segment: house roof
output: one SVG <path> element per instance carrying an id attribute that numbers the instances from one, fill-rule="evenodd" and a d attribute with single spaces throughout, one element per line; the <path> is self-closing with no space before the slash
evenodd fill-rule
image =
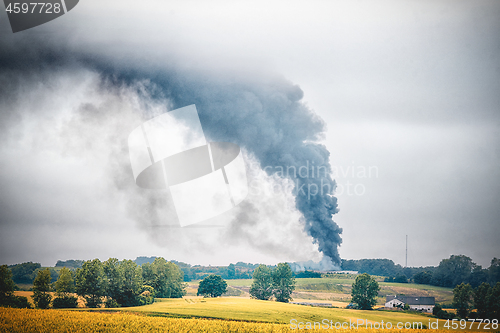
<path id="1" fill-rule="evenodd" d="M 394 299 L 396 299 L 406 304 L 411 305 L 435 305 L 435 299 L 436 298 L 432 297 L 412 296 L 394 295 L 396 296 L 386 296 L 386 302 L 388 302 Z"/>

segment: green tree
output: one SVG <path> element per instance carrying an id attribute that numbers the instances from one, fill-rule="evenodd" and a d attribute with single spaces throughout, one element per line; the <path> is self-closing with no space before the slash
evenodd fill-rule
<path id="1" fill-rule="evenodd" d="M 142 272 L 143 282 L 145 285 L 154 286 L 155 284 L 155 277 L 154 268 L 152 264 L 150 263 L 145 263 L 141 265 Z"/>
<path id="2" fill-rule="evenodd" d="M 414 282 L 418 284 L 430 284 L 432 279 L 432 273 L 431 273 L 427 271 L 422 271 L 422 272 L 415 274 L 413 277 Z"/>
<path id="3" fill-rule="evenodd" d="M 456 286 L 453 290 L 454 297 L 453 298 L 453 306 L 456 310 L 457 315 L 462 319 L 466 319 L 471 309 L 471 305 L 472 289 L 470 285 L 462 283 Z"/>
<path id="4" fill-rule="evenodd" d="M 497 282 L 493 288 L 492 287 L 488 295 L 487 304 L 489 311 L 489 315 L 490 319 L 496 319 L 500 320 L 500 282 Z"/>
<path id="5" fill-rule="evenodd" d="M 74 280 L 71 273 L 70 269 L 63 267 L 59 272 L 58 278 L 56 282 L 55 283 L 55 290 L 57 295 L 60 296 L 66 296 L 70 293 L 74 292 L 75 287 L 74 284 Z"/>
<path id="6" fill-rule="evenodd" d="M 433 275 L 432 284 L 440 286 L 448 287 L 452 288 L 461 283 L 469 281 L 470 277 L 475 266 L 471 258 L 464 255 L 451 255 L 449 259 L 443 259 L 436 270 Z"/>
<path id="7" fill-rule="evenodd" d="M 37 308 L 45 309 L 49 307 L 51 302 L 52 298 L 51 294 L 49 293 L 50 289 L 50 285 L 51 277 L 50 271 L 47 267 L 46 269 L 38 271 L 37 275 L 34 280 L 33 285 L 33 300 Z"/>
<path id="8" fill-rule="evenodd" d="M 376 280 L 367 273 L 362 274 L 357 276 L 355 281 L 352 287 L 351 294 L 353 303 L 357 303 L 360 309 L 365 309 L 363 310 L 371 309 L 376 303 L 376 298 L 380 289 L 380 288 Z"/>
<path id="9" fill-rule="evenodd" d="M 273 296 L 273 272 L 270 268 L 265 265 L 260 265 L 254 270 L 253 277 L 253 282 L 250 289 L 250 295 L 257 299 L 263 300 L 267 300 Z"/>
<path id="10" fill-rule="evenodd" d="M 154 276 L 154 281 L 152 285 L 156 291 L 157 297 L 162 298 L 170 298 L 171 292 L 170 294 L 169 283 L 170 275 L 169 268 L 165 259 L 161 257 L 157 257 L 152 264 L 153 268 Z"/>
<path id="11" fill-rule="evenodd" d="M 442 309 L 441 305 L 437 304 L 436 304 L 433 309 L 433 315 L 440 319 L 454 319 L 455 317 L 456 316 L 452 313 L 450 313 Z"/>
<path id="12" fill-rule="evenodd" d="M 11 298 L 14 294 L 15 285 L 12 279 L 12 272 L 8 269 L 7 265 L 1 265 L 0 268 L 0 305 L 2 305 L 6 304 L 7 300 L 7 299 Z"/>
<path id="13" fill-rule="evenodd" d="M 76 308 L 78 303 L 76 297 L 70 294 L 75 290 L 74 282 L 71 271 L 68 268 L 64 267 L 59 271 L 58 279 L 55 283 L 55 288 L 57 297 L 53 300 L 52 304 L 53 308 Z"/>
<path id="14" fill-rule="evenodd" d="M 101 297 L 105 295 L 106 291 L 106 280 L 104 274 L 102 262 L 98 259 L 90 260 L 84 262 L 81 268 L 77 269 L 75 279 L 76 293 L 84 298 L 88 307 L 95 308 L 99 307 L 102 303 Z"/>
<path id="15" fill-rule="evenodd" d="M 15 285 L 12 279 L 12 272 L 8 269 L 7 265 L 1 265 L 0 268 L 0 306 L 10 306 L 13 302 Z"/>
<path id="16" fill-rule="evenodd" d="M 477 310 L 477 317 L 482 319 L 489 318 L 488 297 L 490 293 L 491 288 L 488 283 L 483 283 L 474 290 L 473 295 L 474 306 Z"/>
<path id="17" fill-rule="evenodd" d="M 135 263 L 131 260 L 122 260 L 119 265 L 119 269 L 121 272 L 122 279 L 121 288 L 118 298 L 116 299 L 119 304 L 123 306 L 133 306 L 140 305 L 139 295 L 141 294 L 143 287 L 142 269 Z"/>
<path id="18" fill-rule="evenodd" d="M 169 280 L 168 281 L 168 288 L 171 298 L 182 298 L 186 294 L 185 290 L 186 286 L 183 282 L 184 278 L 184 274 L 182 270 L 178 266 L 172 262 L 167 262 Z"/>
<path id="19" fill-rule="evenodd" d="M 227 275 L 228 279 L 235 279 L 236 273 L 235 265 L 231 263 L 227 268 Z"/>
<path id="20" fill-rule="evenodd" d="M 50 267 L 49 270 L 50 271 L 51 283 L 55 283 L 57 281 L 58 277 L 58 272 L 52 267 Z"/>
<path id="21" fill-rule="evenodd" d="M 120 268 L 119 260 L 116 258 L 110 258 L 103 263 L 103 268 L 104 276 L 106 280 L 106 291 L 105 295 L 108 296 L 117 302 L 122 290 L 123 284 L 123 275 Z M 112 303 L 113 305 L 115 304 L 108 300 L 106 304 L 107 307 L 111 307 Z"/>
<path id="22" fill-rule="evenodd" d="M 406 275 L 402 274 L 398 274 L 394 279 L 394 282 L 399 283 L 408 283 L 408 279 Z"/>
<path id="23" fill-rule="evenodd" d="M 12 274 L 12 278 L 15 283 L 20 283 L 29 284 L 33 283 L 35 276 L 36 278 L 37 270 L 41 269 L 41 263 L 25 262 L 27 263 L 17 264 L 10 267 Z"/>
<path id="24" fill-rule="evenodd" d="M 177 265 L 171 262 L 167 262 L 163 257 L 157 257 L 152 264 L 143 264 L 142 269 L 143 283 L 151 286 L 155 289 L 156 297 L 163 298 L 180 298 L 185 295 L 184 273 Z"/>
<path id="25" fill-rule="evenodd" d="M 72 268 L 74 269 L 81 268 L 82 265 L 84 261 L 82 260 L 68 260 L 64 261 L 58 260 L 55 265 L 55 267 L 66 267 L 71 269 Z"/>
<path id="26" fill-rule="evenodd" d="M 490 283 L 493 285 L 498 282 L 500 282 L 500 259 L 496 258 L 493 258 L 490 266 L 487 270 L 488 271 L 489 279 Z"/>
<path id="27" fill-rule="evenodd" d="M 225 280 L 224 281 L 220 275 L 211 274 L 203 279 L 199 284 L 199 287 L 197 293 L 198 296 L 203 295 L 201 296 L 219 297 L 227 291 L 227 284 Z"/>
<path id="28" fill-rule="evenodd" d="M 14 293 L 15 285 L 12 279 L 12 273 L 7 265 L 0 265 L 0 306 L 12 307 L 23 308 L 31 308 L 31 305 L 26 297 L 22 296 L 15 296 Z"/>
<path id="29" fill-rule="evenodd" d="M 293 273 L 288 263 L 279 263 L 277 267 L 273 271 L 273 294 L 278 302 L 283 302 L 287 303 L 292 299 L 291 295 L 295 288 L 295 278 L 293 277 Z"/>

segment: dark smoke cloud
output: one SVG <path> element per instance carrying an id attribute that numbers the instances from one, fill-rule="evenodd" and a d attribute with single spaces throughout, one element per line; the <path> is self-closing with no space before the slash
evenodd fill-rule
<path id="1" fill-rule="evenodd" d="M 246 76 L 228 73 L 213 73 L 196 70 L 135 67 L 114 65 L 106 59 L 58 50 L 44 49 L 39 47 L 40 51 L 34 55 L 13 52 L 1 54 L 0 71 L 11 74 L 4 76 L 4 85 L 7 76 L 15 77 L 19 75 L 43 76 L 47 70 L 56 71 L 66 67 L 82 67 L 99 74 L 102 80 L 103 89 L 113 89 L 118 91 L 123 87 L 138 90 L 138 95 L 162 103 L 169 103 L 168 109 L 173 109 L 196 103 L 204 131 L 210 141 L 227 141 L 237 143 L 257 159 L 261 167 L 270 175 L 277 172 L 276 167 L 293 167 L 297 170 L 305 166 L 310 167 L 305 177 L 299 173 L 284 175 L 295 182 L 296 207 L 303 215 L 303 225 L 306 232 L 311 235 L 321 251 L 336 264 L 340 263 L 338 247 L 341 243 L 341 229 L 331 218 L 337 211 L 337 200 L 332 194 L 336 185 L 330 176 L 329 152 L 326 147 L 315 142 L 321 139 L 325 129 L 325 123 L 301 101 L 303 93 L 299 87 L 281 77 L 264 75 Z M 127 187 L 129 168 L 124 143 L 128 132 L 124 130 L 123 137 L 110 137 L 119 144 L 112 152 L 122 172 L 117 175 L 114 180 L 117 187 Z M 114 117 L 119 114 L 119 110 L 104 116 L 106 105 L 98 109 L 90 105 L 80 107 L 78 114 L 84 123 L 93 122 L 110 123 L 99 118 Z M 143 205 L 153 207 L 150 219 L 158 223 L 158 198 L 152 193 L 147 194 L 136 188 L 131 202 L 143 197 Z M 250 204 L 241 206 L 239 215 L 247 222 L 240 226 L 232 225 L 227 232 L 236 234 L 242 228 L 252 228 L 248 217 L 254 215 L 254 207 Z M 154 111 L 149 112 L 146 106 L 146 112 L 135 119 L 137 123 L 154 115 Z M 5 120 L 12 121 L 13 115 L 1 114 Z M 1 100 L 6 100 L 8 94 L 0 94 Z M 327 171 L 316 173 L 317 168 Z M 311 194 L 311 189 L 316 192 L 324 192 Z"/>
<path id="2" fill-rule="evenodd" d="M 158 86 L 160 95 L 172 101 L 172 107 L 177 108 L 192 104 L 196 104 L 204 130 L 210 140 L 235 142 L 256 156 L 262 168 L 271 173 L 282 168 L 295 167 L 296 171 L 301 167 L 310 166 L 307 172 L 287 173 L 296 183 L 296 207 L 303 213 L 305 230 L 318 242 L 319 250 L 332 259 L 333 263 L 340 264 L 338 247 L 341 243 L 341 229 L 333 220 L 331 216 L 337 212 L 337 200 L 332 194 L 335 188 L 335 183 L 330 176 L 329 153 L 325 146 L 315 143 L 322 135 L 325 129 L 325 123 L 301 102 L 304 93 L 299 87 L 282 78 L 273 77 L 266 80 L 252 81 L 228 75 L 215 78 L 199 72 L 173 72 L 162 75 L 127 71 L 123 73 L 118 69 L 105 68 L 104 72 L 130 83 L 134 81 L 148 78 Z"/>

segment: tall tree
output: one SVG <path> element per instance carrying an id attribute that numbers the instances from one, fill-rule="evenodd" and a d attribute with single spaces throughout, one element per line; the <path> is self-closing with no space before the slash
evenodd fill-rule
<path id="1" fill-rule="evenodd" d="M 478 287 L 482 283 L 488 281 L 488 270 L 486 269 L 482 269 L 482 266 L 480 265 L 473 264 L 473 268 L 469 278 L 468 281 L 472 288 L 474 288 Z"/>
<path id="2" fill-rule="evenodd" d="M 474 290 L 473 296 L 474 302 L 474 306 L 477 310 L 477 318 L 485 319 L 489 317 L 490 313 L 488 305 L 488 297 L 490 293 L 491 288 L 488 283 L 484 282 Z"/>
<path id="3" fill-rule="evenodd" d="M 101 297 L 106 294 L 106 281 L 103 270 L 103 265 L 99 259 L 95 259 L 93 260 L 85 261 L 81 268 L 77 269 L 75 279 L 76 290 L 77 294 L 85 298 L 87 306 L 93 308 L 99 307 L 102 303 Z"/>
<path id="4" fill-rule="evenodd" d="M 203 295 L 201 296 L 219 297 L 227 291 L 227 285 L 226 281 L 222 279 L 220 275 L 211 274 L 203 279 L 199 284 L 197 294 L 198 296 Z"/>
<path id="5" fill-rule="evenodd" d="M 265 265 L 259 265 L 255 270 L 253 274 L 253 282 L 250 289 L 250 295 L 255 298 L 262 300 L 268 300 L 273 294 L 273 272 L 270 268 Z"/>
<path id="6" fill-rule="evenodd" d="M 500 320 L 500 282 L 497 282 L 493 288 L 491 288 L 490 292 L 488 295 L 487 305 L 490 312 L 490 313 L 489 317 L 492 319 L 496 319 Z"/>
<path id="7" fill-rule="evenodd" d="M 78 303 L 77 302 L 77 297 L 71 295 L 75 288 L 72 273 L 68 268 L 64 267 L 59 271 L 58 279 L 55 283 L 55 288 L 57 297 L 54 299 L 52 304 L 53 308 L 76 308 Z"/>
<path id="8" fill-rule="evenodd" d="M 371 309 L 376 303 L 376 298 L 380 289 L 380 288 L 376 280 L 367 273 L 362 274 L 357 276 L 355 281 L 352 287 L 351 294 L 353 303 L 357 303 L 360 309 Z"/>
<path id="9" fill-rule="evenodd" d="M 500 281 L 500 259 L 496 258 L 493 258 L 491 262 L 491 264 L 489 268 L 488 267 L 489 282 L 493 285 Z"/>
<path id="10" fill-rule="evenodd" d="M 64 267 L 59 271 L 59 275 L 57 280 L 55 283 L 55 290 L 57 295 L 60 296 L 66 296 L 70 293 L 74 292 L 75 287 L 74 284 L 74 280 L 71 273 L 70 269 Z"/>
<path id="11" fill-rule="evenodd" d="M 180 298 L 185 295 L 185 286 L 183 282 L 184 278 L 182 270 L 177 265 L 172 262 L 167 262 L 163 257 L 157 257 L 151 265 L 147 264 L 143 264 L 143 276 L 144 284 L 152 286 L 155 291 L 156 297 L 163 298 Z"/>
<path id="12" fill-rule="evenodd" d="M 472 289 L 470 285 L 462 283 L 458 285 L 453 289 L 454 298 L 453 296 L 453 306 L 456 310 L 457 315 L 462 319 L 466 319 L 470 312 L 471 308 Z"/>
<path id="13" fill-rule="evenodd" d="M 22 296 L 15 296 L 14 293 L 15 285 L 12 279 L 12 273 L 7 265 L 0 265 L 0 306 L 4 306 L 22 308 L 31 308 L 31 305 L 26 297 Z"/>
<path id="14" fill-rule="evenodd" d="M 51 302 L 52 298 L 51 294 L 49 293 L 50 289 L 50 285 L 51 277 L 50 271 L 47 267 L 46 269 L 38 271 L 37 275 L 34 280 L 33 285 L 33 300 L 37 308 L 45 309 L 49 307 Z"/>
<path id="15" fill-rule="evenodd" d="M 118 299 L 122 291 L 123 285 L 123 273 L 120 268 L 120 264 L 118 258 L 110 258 L 103 263 L 103 268 L 104 276 L 106 280 L 106 291 L 105 295 L 110 297 L 119 303 Z"/>
<path id="16" fill-rule="evenodd" d="M 293 273 L 288 263 L 279 263 L 273 272 L 273 294 L 278 302 L 289 302 L 292 298 L 291 296 L 295 288 L 295 278 L 293 277 Z"/>
<path id="17" fill-rule="evenodd" d="M 147 285 L 154 287 L 155 283 L 155 277 L 154 268 L 152 264 L 147 262 L 141 265 L 143 281 L 144 284 Z"/>
<path id="18" fill-rule="evenodd" d="M 452 288 L 461 283 L 469 281 L 471 274 L 473 270 L 476 265 L 473 263 L 472 259 L 464 255 L 451 255 L 449 259 L 443 259 L 434 273 L 433 276 L 432 284 L 440 286 L 448 287 Z"/>
<path id="19" fill-rule="evenodd" d="M 227 270 L 227 278 L 230 279 L 235 279 L 236 273 L 235 265 L 231 263 L 231 264 L 228 265 Z"/>
<path id="20" fill-rule="evenodd" d="M 143 283 L 142 274 L 141 268 L 137 264 L 131 260 L 124 260 L 120 262 L 119 267 L 123 279 L 121 285 L 121 290 L 118 298 L 117 299 L 118 303 L 124 306 L 133 306 L 140 305 L 139 296 L 142 290 Z"/>
<path id="21" fill-rule="evenodd" d="M 169 280 L 168 281 L 168 287 L 170 294 L 170 298 L 182 298 L 186 294 L 184 280 L 184 274 L 182 270 L 178 266 L 172 262 L 167 262 Z"/>
<path id="22" fill-rule="evenodd" d="M 0 305 L 8 305 L 14 294 L 15 285 L 12 279 L 12 272 L 8 269 L 7 265 L 1 265 L 0 268 Z"/>

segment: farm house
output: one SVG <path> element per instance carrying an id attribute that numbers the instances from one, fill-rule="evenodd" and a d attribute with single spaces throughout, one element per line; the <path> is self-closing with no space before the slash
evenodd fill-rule
<path id="1" fill-rule="evenodd" d="M 407 304 L 411 310 L 421 311 L 431 313 L 435 305 L 435 297 L 406 296 L 400 295 L 393 295 L 395 296 L 387 295 L 386 300 L 385 307 L 390 309 L 397 308 L 403 308 Z"/>

